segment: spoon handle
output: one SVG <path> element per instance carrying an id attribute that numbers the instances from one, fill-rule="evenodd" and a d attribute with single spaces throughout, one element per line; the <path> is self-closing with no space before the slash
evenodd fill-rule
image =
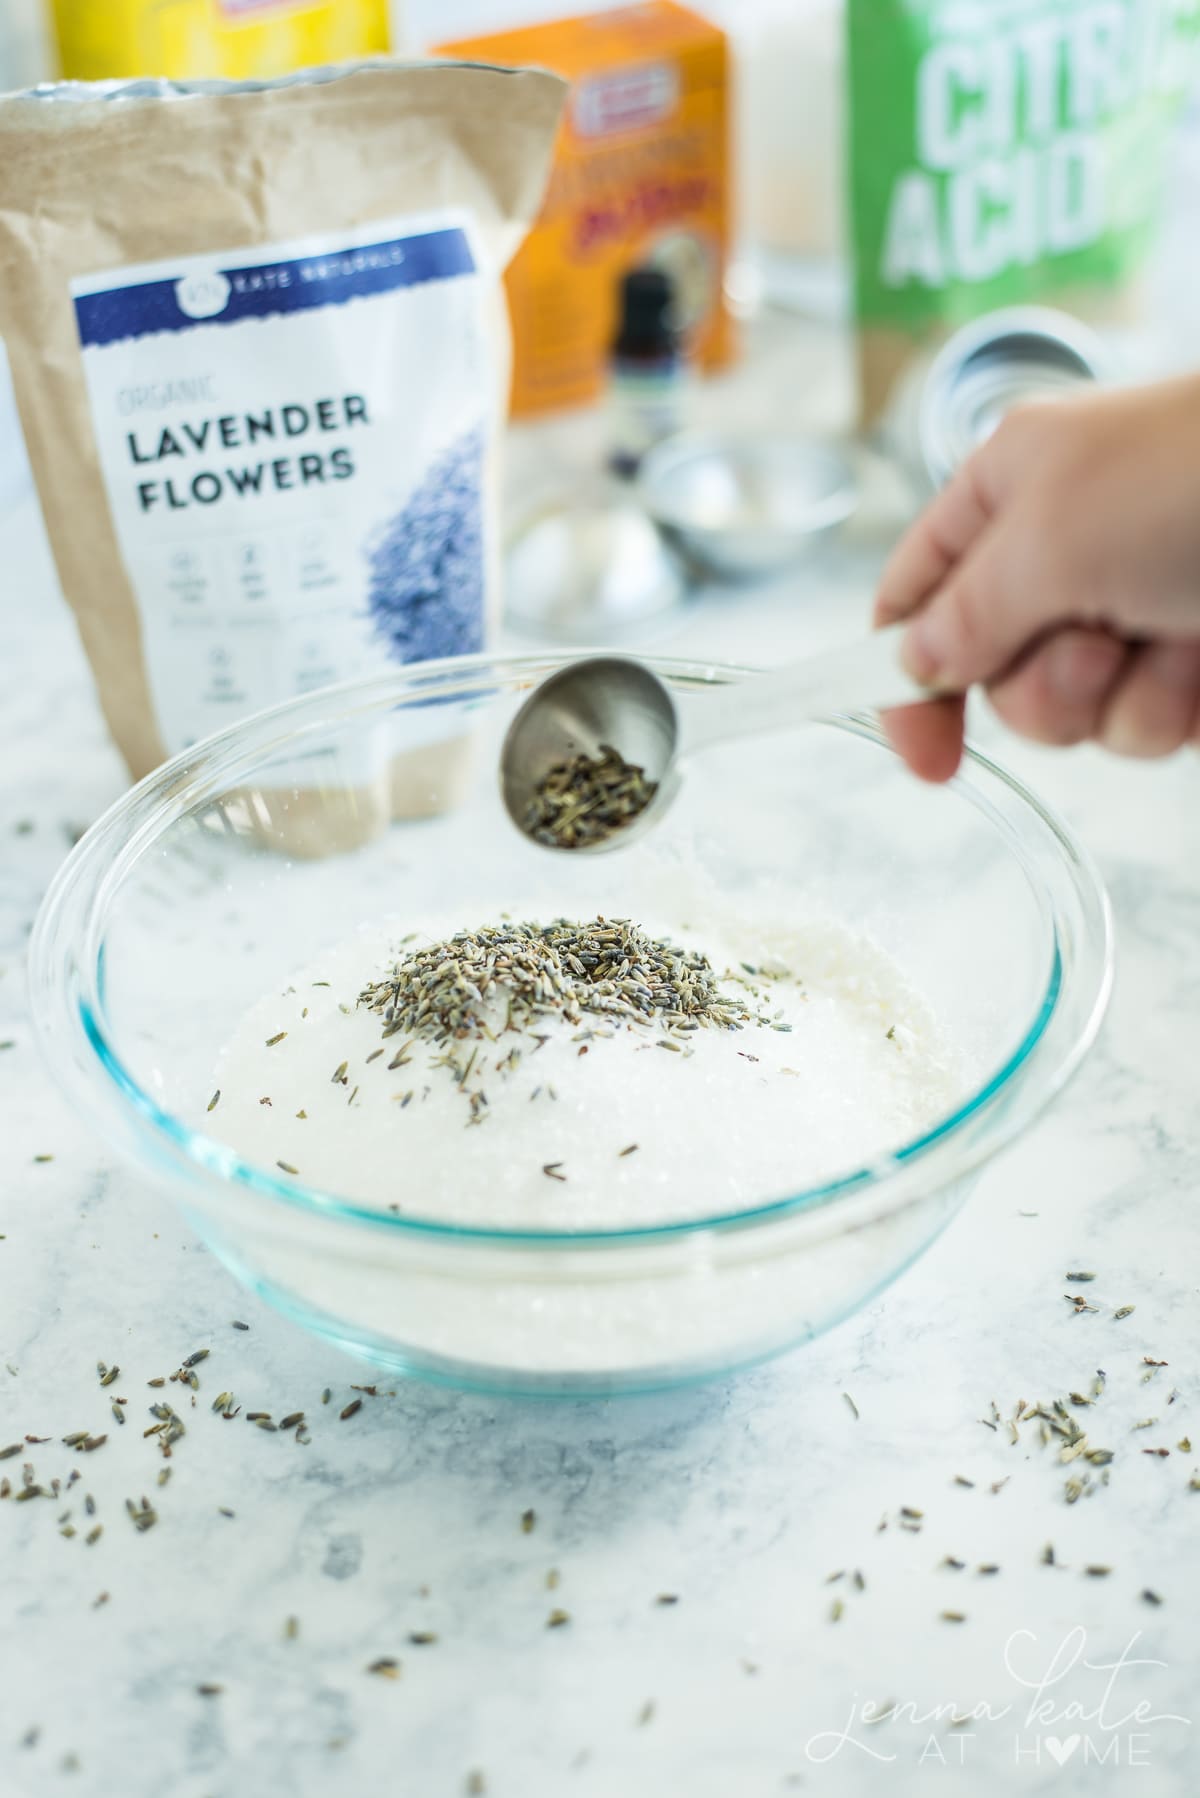
<path id="1" fill-rule="evenodd" d="M 843 712 L 903 705 L 927 700 L 931 695 L 900 665 L 899 648 L 905 627 L 896 624 L 857 641 L 701 696 L 689 697 L 681 707 L 681 755 L 720 740 L 743 735 L 765 733 Z"/>

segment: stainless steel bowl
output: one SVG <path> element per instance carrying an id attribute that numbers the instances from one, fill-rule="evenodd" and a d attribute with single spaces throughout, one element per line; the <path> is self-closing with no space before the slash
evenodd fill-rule
<path id="1" fill-rule="evenodd" d="M 505 614 L 509 622 L 533 634 L 567 642 L 595 644 L 626 636 L 632 628 L 679 604 L 684 596 L 684 579 L 655 526 L 637 503 L 623 493 L 564 497 L 547 504 L 526 518 L 511 532 L 505 552 Z"/>
<path id="2" fill-rule="evenodd" d="M 636 486 L 643 505 L 675 548 L 699 570 L 730 580 L 760 578 L 782 570 L 802 559 L 816 541 L 844 522 L 856 508 L 857 494 L 854 470 L 848 455 L 835 445 L 811 437 L 780 435 L 716 435 L 674 438 L 651 451 L 642 465 Z"/>

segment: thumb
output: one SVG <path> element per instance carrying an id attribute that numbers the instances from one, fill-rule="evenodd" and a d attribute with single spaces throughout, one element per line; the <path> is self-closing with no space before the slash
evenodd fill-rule
<path id="1" fill-rule="evenodd" d="M 974 684 L 990 682 L 1009 668 L 1032 642 L 1069 616 L 1066 606 L 1054 598 L 1056 587 L 1039 568 L 1035 537 L 1030 544 L 1031 553 L 1013 553 L 1014 526 L 997 521 L 986 530 L 963 559 L 956 564 L 913 621 L 906 634 L 901 654 L 909 673 L 936 692 L 961 693 Z"/>

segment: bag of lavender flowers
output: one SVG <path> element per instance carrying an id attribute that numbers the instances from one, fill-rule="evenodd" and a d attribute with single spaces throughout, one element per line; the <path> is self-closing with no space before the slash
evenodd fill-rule
<path id="1" fill-rule="evenodd" d="M 448 63 L 374 63 L 307 71 L 272 83 L 71 83 L 0 99 L 0 325 L 51 544 L 113 734 L 134 777 L 244 715 L 335 680 L 484 647 L 495 599 L 494 462 L 509 369 L 501 275 L 540 202 L 564 86 L 548 74 Z M 280 778 L 299 797 L 329 781 L 295 757 Z M 391 780 L 389 805 L 420 807 Z"/>

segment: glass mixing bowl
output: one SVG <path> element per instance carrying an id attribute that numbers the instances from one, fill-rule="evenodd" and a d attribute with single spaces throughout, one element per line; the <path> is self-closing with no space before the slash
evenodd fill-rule
<path id="1" fill-rule="evenodd" d="M 1099 876 L 1066 829 L 1016 780 L 974 752 L 949 789 L 913 780 L 870 721 L 853 717 L 730 745 L 698 762 L 660 826 L 625 851 L 592 857 L 549 852 L 523 841 L 502 812 L 496 772 L 501 735 L 524 694 L 559 661 L 475 657 L 321 690 L 239 724 L 166 764 L 118 801 L 71 852 L 46 895 L 30 947 L 31 986 L 43 1050 L 72 1102 L 181 1205 L 194 1227 L 238 1277 L 290 1316 L 380 1365 L 482 1390 L 571 1393 L 646 1390 L 742 1367 L 825 1330 L 885 1287 L 945 1227 L 984 1161 L 1025 1129 L 1076 1068 L 1098 1027 L 1111 983 L 1111 923 Z M 218 1051 L 247 1007 L 293 971 L 370 920 L 443 911 L 483 924 L 536 890 L 557 915 L 652 917 L 681 878 L 749 911 L 770 893 L 801 912 L 816 906 L 871 934 L 930 1003 L 971 1073 L 960 1103 L 914 1140 L 812 1187 L 761 1193 L 753 1207 L 666 1225 L 575 1233 L 453 1227 L 419 1215 L 419 1199 L 394 1216 L 244 1162 L 214 1134 L 205 1110 Z M 656 660 L 656 672 L 682 692 L 745 678 L 746 671 Z"/>

